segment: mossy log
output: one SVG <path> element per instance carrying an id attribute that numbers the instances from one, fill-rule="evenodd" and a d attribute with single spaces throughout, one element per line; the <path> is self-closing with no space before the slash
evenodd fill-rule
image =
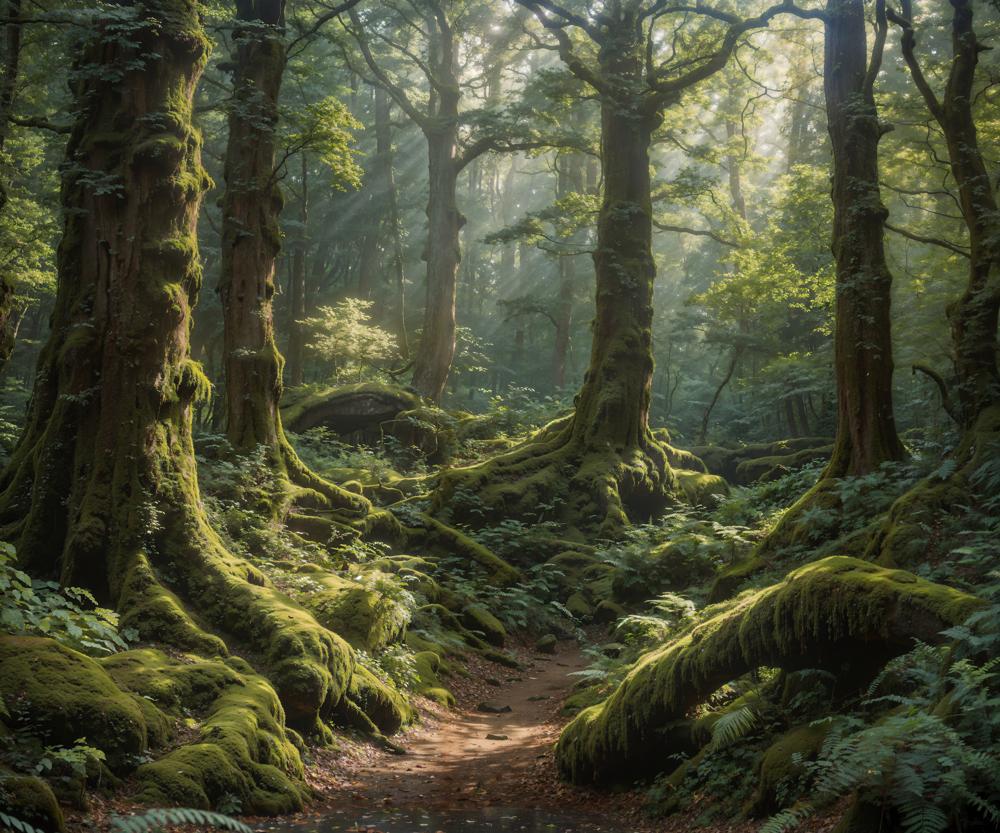
<path id="1" fill-rule="evenodd" d="M 977 598 L 904 572 L 841 556 L 833 556 L 793 571 L 782 582 L 743 599 L 728 610 L 696 626 L 686 635 L 643 657 L 606 701 L 579 714 L 565 729 L 557 745 L 557 762 L 562 775 L 575 782 L 620 782 L 661 769 L 671 750 L 662 747 L 660 730 L 677 721 L 726 682 L 764 665 L 789 669 L 804 667 L 850 668 L 859 686 L 890 657 L 910 649 L 913 639 L 936 641 L 942 629 L 960 622 L 981 603 Z"/>
<path id="2" fill-rule="evenodd" d="M 403 412 L 421 408 L 423 403 L 418 394 L 401 387 L 368 382 L 351 385 L 315 389 L 298 388 L 288 391 L 281 405 L 282 420 L 288 430 L 300 433 L 315 427 L 323 427 L 342 437 L 363 437 L 364 441 L 375 443 L 381 439 L 381 424 L 397 418 Z"/>
<path id="3" fill-rule="evenodd" d="M 691 447 L 690 452 L 702 461 L 708 472 L 721 476 L 734 485 L 749 485 L 770 469 L 780 464 L 793 468 L 817 458 L 828 459 L 831 439 L 819 437 L 802 437 L 763 443 L 755 443 L 733 448 L 712 445 Z M 775 458 L 775 462 L 746 467 L 740 472 L 741 465 L 764 458 Z"/>

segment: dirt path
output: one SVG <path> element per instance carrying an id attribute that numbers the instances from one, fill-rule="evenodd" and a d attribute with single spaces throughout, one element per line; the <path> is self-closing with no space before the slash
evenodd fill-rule
<path id="1" fill-rule="evenodd" d="M 515 671 L 491 665 L 474 669 L 468 685 L 459 687 L 460 706 L 451 710 L 436 710 L 424 719 L 424 725 L 399 739 L 406 755 L 379 754 L 353 768 L 350 786 L 354 800 L 398 806 L 446 807 L 506 805 L 539 806 L 554 804 L 556 781 L 551 748 L 565 719 L 559 716 L 560 706 L 577 679 L 569 674 L 587 667 L 587 662 L 577 646 L 566 646 L 554 656 L 527 655 L 525 668 Z M 480 702 L 511 711 L 487 714 L 477 708 Z"/>

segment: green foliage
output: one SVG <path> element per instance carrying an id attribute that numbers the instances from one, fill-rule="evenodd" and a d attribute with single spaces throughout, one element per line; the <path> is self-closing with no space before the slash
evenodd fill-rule
<path id="1" fill-rule="evenodd" d="M 87 589 L 73 587 L 61 588 L 56 582 L 33 580 L 16 566 L 16 553 L 10 544 L 0 542 L 0 626 L 7 633 L 47 636 L 84 653 L 95 655 L 104 655 L 127 649 L 128 641 L 135 638 L 135 633 L 130 629 L 119 630 L 118 614 L 101 606 Z"/>
<path id="2" fill-rule="evenodd" d="M 336 96 L 328 96 L 317 101 L 306 104 L 302 110 L 291 114 L 289 120 L 293 124 L 286 141 L 290 152 L 307 150 L 315 153 L 329 170 L 331 176 L 330 183 L 335 189 L 361 188 L 363 172 L 357 161 L 359 152 L 355 146 L 354 133 L 364 127 L 351 113 L 349 108 Z"/>
<path id="3" fill-rule="evenodd" d="M 243 823 L 225 814 L 190 808 L 154 808 L 136 814 L 124 816 L 114 815 L 111 820 L 111 833 L 160 833 L 171 827 L 180 826 L 208 827 L 240 833 L 252 833 L 252 829 Z"/>
<path id="4" fill-rule="evenodd" d="M 0 829 L 15 831 L 15 833 L 44 833 L 44 832 L 28 823 L 0 811 Z"/>
<path id="5" fill-rule="evenodd" d="M 354 298 L 346 298 L 331 306 L 323 306 L 318 309 L 317 314 L 301 322 L 312 335 L 307 347 L 319 358 L 331 366 L 333 379 L 341 382 L 360 381 L 370 375 L 375 369 L 396 358 L 397 354 L 396 339 L 388 332 L 371 322 L 373 302 Z"/>

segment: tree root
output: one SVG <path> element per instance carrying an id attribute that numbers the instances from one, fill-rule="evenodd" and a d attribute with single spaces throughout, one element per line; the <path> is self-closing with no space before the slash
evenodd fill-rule
<path id="1" fill-rule="evenodd" d="M 527 521 L 555 520 L 575 530 L 593 532 L 602 537 L 616 537 L 631 522 L 644 522 L 683 499 L 685 494 L 669 461 L 677 452 L 646 429 L 639 444 L 626 447 L 612 447 L 575 429 L 573 416 L 554 421 L 521 444 L 507 452 L 475 465 L 446 471 L 433 495 L 432 512 L 438 517 L 479 524 L 487 520 L 512 519 Z"/>
<path id="2" fill-rule="evenodd" d="M 836 555 L 793 571 L 785 580 L 743 600 L 730 609 L 696 626 L 687 634 L 642 658 L 607 700 L 580 713 L 561 734 L 556 753 L 559 770 L 573 782 L 620 782 L 661 769 L 671 750 L 663 748 L 662 730 L 674 725 L 723 684 L 761 666 L 795 669 L 805 667 L 841 668 L 846 662 L 853 668 L 855 681 L 862 686 L 890 657 L 909 650 L 914 638 L 929 642 L 938 641 L 942 629 L 960 623 L 983 602 L 977 598 L 902 571 L 885 569 L 856 559 Z"/>

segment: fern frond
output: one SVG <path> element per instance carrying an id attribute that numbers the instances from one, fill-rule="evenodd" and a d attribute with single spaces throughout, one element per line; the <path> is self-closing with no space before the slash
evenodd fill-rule
<path id="1" fill-rule="evenodd" d="M 233 833 L 253 833 L 252 829 L 238 820 L 223 814 L 191 808 L 155 808 L 135 815 L 112 817 L 111 826 L 112 833 L 155 833 L 166 827 L 180 825 L 192 825 L 227 830 Z"/>

